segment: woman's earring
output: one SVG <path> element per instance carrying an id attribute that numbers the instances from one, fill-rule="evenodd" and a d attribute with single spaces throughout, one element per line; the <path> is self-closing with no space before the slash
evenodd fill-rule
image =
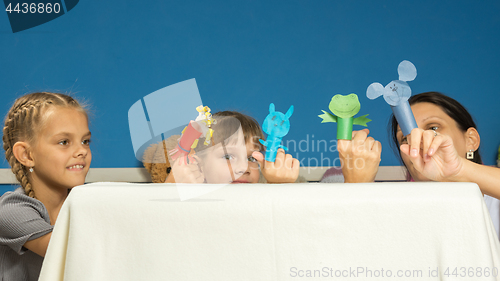
<path id="1" fill-rule="evenodd" d="M 33 167 L 30 167 L 29 170 L 30 173 L 34 172 L 33 171 Z"/>
<path id="2" fill-rule="evenodd" d="M 466 159 L 471 160 L 474 158 L 474 152 L 473 150 L 469 150 L 469 152 L 467 152 L 466 157 Z"/>

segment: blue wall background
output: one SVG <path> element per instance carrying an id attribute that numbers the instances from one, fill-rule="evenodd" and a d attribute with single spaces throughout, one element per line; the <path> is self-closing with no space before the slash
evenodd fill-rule
<path id="1" fill-rule="evenodd" d="M 283 141 L 309 140 L 309 152 L 290 151 L 306 165 L 327 165 L 313 162 L 323 157 L 333 161 L 338 154 L 321 149 L 312 151 L 311 140 L 335 140 L 336 124 L 321 124 L 318 116 L 335 94 L 358 93 L 362 105 L 360 114 L 369 114 L 371 134 L 383 144 L 382 165 L 400 165 L 388 144 L 386 124 L 391 111 L 383 99 L 368 100 L 365 95 L 367 86 L 373 82 L 387 83 L 397 78 L 397 65 L 404 59 L 412 61 L 417 67 L 418 75 L 415 81 L 409 82 L 413 92 L 440 91 L 453 97 L 465 105 L 476 119 L 482 139 L 482 154 L 486 164 L 494 164 L 500 139 L 498 84 L 500 75 L 500 1 L 485 1 L 407 1 L 397 0 L 375 1 L 354 0 L 276 1 L 189 1 L 132 1 L 128 0 L 88 1 L 82 0 L 72 11 L 50 22 L 18 33 L 12 33 L 6 12 L 0 11 L 0 77 L 1 93 L 0 112 L 5 115 L 15 98 L 27 92 L 47 90 L 69 92 L 91 104 L 94 112 L 91 125 L 93 137 L 93 168 L 143 166 L 135 158 L 129 134 L 127 115 L 129 107 L 142 97 L 163 87 L 195 77 L 202 99 L 213 110 L 241 110 L 262 122 L 267 114 L 269 103 L 274 102 L 278 110 L 285 112 L 292 103 L 295 107 L 290 133 Z M 0 160 L 0 168 L 7 168 L 9 163 Z"/>

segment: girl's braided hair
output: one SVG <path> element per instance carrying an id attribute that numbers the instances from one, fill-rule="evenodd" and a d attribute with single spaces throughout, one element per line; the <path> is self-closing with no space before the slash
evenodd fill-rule
<path id="1" fill-rule="evenodd" d="M 42 129 L 50 114 L 46 114 L 56 106 L 61 107 L 73 108 L 82 112 L 87 115 L 85 108 L 73 98 L 65 94 L 45 92 L 37 92 L 22 96 L 16 100 L 6 116 L 3 131 L 3 147 L 5 151 L 5 156 L 11 167 L 12 171 L 28 196 L 35 198 L 35 194 L 28 176 L 28 168 L 21 164 L 14 155 L 13 150 L 14 143 L 21 141 L 26 142 L 32 145 L 36 142 L 36 138 Z"/>

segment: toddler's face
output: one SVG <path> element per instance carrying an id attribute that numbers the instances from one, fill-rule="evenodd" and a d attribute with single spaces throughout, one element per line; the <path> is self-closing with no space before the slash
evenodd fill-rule
<path id="1" fill-rule="evenodd" d="M 198 160 L 207 183 L 215 183 L 219 184 L 230 183 L 257 183 L 259 179 L 259 167 L 257 161 L 251 156 L 252 152 L 258 150 L 251 140 L 245 144 L 243 134 L 240 129 L 236 136 L 224 144 L 220 143 L 213 146 L 198 154 Z"/>
<path id="2" fill-rule="evenodd" d="M 259 179 L 260 173 L 259 165 L 257 161 L 251 154 L 255 151 L 259 151 L 259 146 L 256 144 L 250 139 L 249 139 L 246 144 L 246 154 L 247 158 L 248 166 L 247 170 L 233 183 L 258 183 Z"/>

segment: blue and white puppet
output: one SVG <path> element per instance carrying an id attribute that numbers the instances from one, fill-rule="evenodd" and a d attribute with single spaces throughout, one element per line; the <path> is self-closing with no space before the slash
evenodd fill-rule
<path id="1" fill-rule="evenodd" d="M 265 133 L 268 134 L 266 141 L 260 140 L 259 139 L 260 143 L 266 147 L 266 153 L 265 160 L 270 162 L 274 162 L 276 158 L 277 150 L 282 147 L 286 152 L 289 149 L 281 144 L 282 138 L 288 134 L 290 127 L 290 123 L 289 119 L 293 113 L 294 108 L 292 104 L 285 114 L 275 111 L 275 105 L 271 102 L 269 109 L 269 113 L 264 120 L 262 128 Z"/>
<path id="2" fill-rule="evenodd" d="M 370 99 L 374 99 L 382 95 L 387 103 L 390 105 L 396 119 L 405 137 L 410 134 L 412 129 L 417 128 L 417 125 L 415 119 L 408 101 L 411 95 L 411 89 L 406 82 L 409 81 L 413 81 L 417 75 L 416 67 L 409 61 L 405 60 L 399 64 L 398 68 L 399 80 L 392 81 L 384 87 L 381 83 L 371 83 L 367 89 L 367 97 Z"/>

